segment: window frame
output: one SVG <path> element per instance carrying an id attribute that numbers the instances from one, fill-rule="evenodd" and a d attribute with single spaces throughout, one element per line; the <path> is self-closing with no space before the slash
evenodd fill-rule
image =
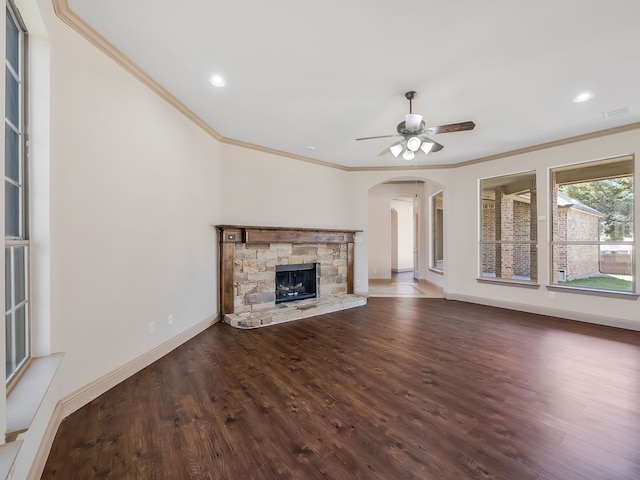
<path id="1" fill-rule="evenodd" d="M 636 253 L 635 228 L 633 230 L 633 239 L 629 241 L 602 240 L 599 235 L 598 240 L 555 240 L 555 229 L 556 222 L 554 208 L 555 202 L 553 196 L 556 195 L 554 173 L 576 170 L 629 161 L 631 166 L 631 171 L 630 175 L 633 181 L 633 193 L 634 201 L 631 203 L 633 207 L 632 222 L 635 227 L 636 218 L 635 203 L 636 192 L 635 169 L 635 154 L 628 154 L 603 159 L 591 160 L 570 164 L 554 166 L 548 169 L 549 193 L 549 217 L 550 221 L 549 230 L 549 280 L 548 289 L 566 292 L 620 296 L 638 297 L 638 284 L 636 276 Z M 598 246 L 600 256 L 601 246 L 605 245 L 630 246 L 631 258 L 631 273 L 632 281 L 631 290 L 622 290 L 598 288 L 580 285 L 564 285 L 557 280 L 559 266 L 555 266 L 555 248 L 562 245 L 567 246 Z M 590 180 L 590 181 L 605 180 L 613 178 L 622 178 L 621 175 L 612 175 Z M 562 182 L 558 186 L 571 184 L 569 182 Z M 575 181 L 574 183 L 586 183 L 586 179 L 584 182 Z M 598 262 L 600 265 L 600 257 Z"/>
<path id="2" fill-rule="evenodd" d="M 5 382 L 8 391 L 13 387 L 30 362 L 31 356 L 31 347 L 30 256 L 30 237 L 29 172 L 27 123 L 28 101 L 28 60 L 28 32 L 17 8 L 12 0 L 7 0 L 5 9 L 5 13 L 15 26 L 18 33 L 17 71 L 11 64 L 5 49 L 5 75 L 12 75 L 18 83 L 18 126 L 8 118 L 5 108 L 5 130 L 10 129 L 18 135 L 19 174 L 17 182 L 7 176 L 7 164 L 5 159 L 5 189 L 7 183 L 17 186 L 19 190 L 18 217 L 18 235 L 6 236 L 7 221 L 5 218 L 5 257 L 9 259 L 5 267 L 5 301 L 10 300 L 5 306 Z M 18 270 L 16 262 L 16 252 L 20 249 L 24 249 L 24 262 L 20 267 L 23 284 L 24 298 L 16 300 L 16 274 Z M 17 321 L 21 322 L 18 331 L 23 332 L 23 338 L 15 338 Z M 24 352 L 24 358 L 16 358 L 17 352 Z M 21 318 L 17 314 L 23 308 L 25 317 Z M 7 94 L 8 85 L 5 85 L 5 99 Z M 5 157 L 8 149 L 5 144 Z"/>
<path id="3" fill-rule="evenodd" d="M 429 202 L 431 217 L 430 227 L 431 233 L 429 264 L 429 269 L 437 273 L 444 273 L 444 190 L 441 190 L 430 196 L 430 204 Z M 442 251 L 442 260 L 435 258 L 438 250 Z M 443 206 L 439 209 L 437 207 L 437 203 L 439 197 Z M 439 237 L 440 241 L 439 250 L 436 242 Z M 442 211 L 439 217 L 437 213 L 438 210 Z M 440 224 L 435 223 L 439 218 Z M 439 261 L 441 261 L 441 266 L 437 265 Z"/>
<path id="4" fill-rule="evenodd" d="M 535 288 L 539 288 L 539 265 L 538 244 L 540 236 L 537 222 L 538 218 L 537 213 L 538 209 L 537 202 L 537 170 L 527 170 L 517 172 L 478 179 L 478 201 L 479 226 L 478 233 L 479 238 L 478 245 L 478 276 L 476 280 L 481 283 L 504 284 Z M 526 181 L 529 182 L 530 228 L 529 235 L 532 231 L 536 234 L 534 239 L 524 240 L 510 239 L 496 238 L 492 240 L 484 238 L 485 219 L 483 188 L 483 181 L 496 186 L 522 183 Z M 484 275 L 484 247 L 490 245 L 512 245 L 516 247 L 520 245 L 529 245 L 529 279 L 521 279 L 510 277 Z M 516 195 L 515 191 L 507 196 Z M 530 270 L 533 265 L 535 271 Z"/>

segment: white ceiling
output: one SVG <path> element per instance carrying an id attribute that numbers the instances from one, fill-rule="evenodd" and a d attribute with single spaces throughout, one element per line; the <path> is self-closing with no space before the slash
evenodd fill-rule
<path id="1" fill-rule="evenodd" d="M 412 110 L 423 115 L 428 126 L 474 120 L 474 131 L 440 134 L 432 137 L 446 148 L 427 157 L 419 153 L 411 164 L 454 164 L 640 121 L 640 0 L 539 0 L 531 3 L 508 0 L 408 0 L 401 2 L 374 0 L 327 0 L 311 2 L 300 0 L 108 0 L 67 0 L 71 10 L 223 137 L 347 167 L 406 166 L 408 161 L 378 154 L 397 139 L 354 140 L 358 137 L 393 134 L 410 106 L 403 94 L 410 89 L 419 92 Z M 586 103 L 573 103 L 573 97 L 586 89 L 596 96 Z M 224 76 L 227 86 L 217 89 L 208 82 L 214 72 Z M 631 112 L 606 118 L 602 113 L 630 106 Z"/>

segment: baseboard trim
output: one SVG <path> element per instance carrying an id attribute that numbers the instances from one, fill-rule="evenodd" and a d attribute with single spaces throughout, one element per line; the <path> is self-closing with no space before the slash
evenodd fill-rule
<path id="1" fill-rule="evenodd" d="M 445 298 L 449 300 L 455 300 L 513 310 L 521 311 L 529 313 L 544 315 L 571 320 L 600 325 L 626 329 L 629 330 L 640 331 L 640 323 L 632 320 L 615 318 L 606 316 L 583 313 L 534 305 L 490 299 L 467 295 L 453 294 L 447 293 Z"/>
<path id="2" fill-rule="evenodd" d="M 100 378 L 65 397 L 61 400 L 62 410 L 62 418 L 66 417 L 104 393 L 118 384 L 162 357 L 214 324 L 218 322 L 220 318 L 217 313 L 191 327 L 165 342 L 119 368 Z"/>
<path id="3" fill-rule="evenodd" d="M 29 470 L 27 478 L 29 480 L 40 480 L 44 471 L 49 454 L 59 427 L 64 417 L 62 413 L 63 409 L 60 400 L 55 407 L 50 418 L 32 464 Z"/>
<path id="4" fill-rule="evenodd" d="M 374 279 L 368 279 L 368 283 L 373 284 L 390 284 L 392 283 L 392 279 L 390 278 L 378 278 Z"/>

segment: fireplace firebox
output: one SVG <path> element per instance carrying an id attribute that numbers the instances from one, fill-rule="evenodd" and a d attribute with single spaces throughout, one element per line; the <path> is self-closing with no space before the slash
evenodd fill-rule
<path id="1" fill-rule="evenodd" d="M 317 272 L 316 263 L 306 263 L 308 264 L 276 265 L 275 281 L 276 285 L 276 297 L 275 304 L 286 302 L 317 297 Z"/>

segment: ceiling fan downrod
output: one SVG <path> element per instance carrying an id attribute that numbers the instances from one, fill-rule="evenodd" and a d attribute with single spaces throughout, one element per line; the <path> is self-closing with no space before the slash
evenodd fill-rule
<path id="1" fill-rule="evenodd" d="M 414 91 L 409 91 L 405 93 L 405 97 L 409 100 L 410 104 L 410 115 L 412 112 L 412 100 L 416 97 L 417 93 Z"/>

